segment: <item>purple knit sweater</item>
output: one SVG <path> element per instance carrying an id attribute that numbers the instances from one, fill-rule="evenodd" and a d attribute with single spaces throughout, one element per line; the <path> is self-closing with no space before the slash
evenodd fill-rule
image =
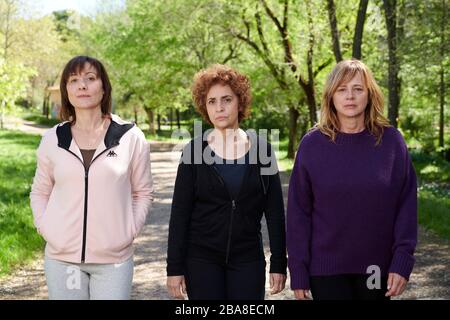
<path id="1" fill-rule="evenodd" d="M 292 289 L 310 289 L 309 277 L 317 275 L 358 274 L 366 274 L 368 266 L 377 265 L 384 276 L 391 272 L 400 274 L 408 280 L 412 271 L 415 260 L 413 255 L 417 241 L 417 189 L 416 176 L 404 140 L 397 129 L 390 127 L 385 129 L 381 144 L 375 147 L 375 138 L 366 130 L 353 134 L 338 133 L 336 141 L 332 141 L 316 128 L 304 136 L 299 147 L 289 186 L 287 216 L 287 238 L 288 260 Z"/>

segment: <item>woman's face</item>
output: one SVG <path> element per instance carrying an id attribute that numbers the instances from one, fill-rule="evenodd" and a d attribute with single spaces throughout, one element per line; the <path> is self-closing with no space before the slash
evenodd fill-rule
<path id="1" fill-rule="evenodd" d="M 216 129 L 237 129 L 239 124 L 238 119 L 238 98 L 229 85 L 215 84 L 210 89 L 207 94 L 206 101 L 206 105 L 209 118 L 212 123 Z"/>
<path id="2" fill-rule="evenodd" d="M 367 106 L 368 102 L 368 90 L 366 86 L 360 73 L 357 73 L 351 80 L 345 83 L 341 83 L 333 95 L 332 99 L 339 119 L 350 118 L 355 118 L 364 117 L 364 112 Z"/>
<path id="3" fill-rule="evenodd" d="M 71 74 L 67 82 L 66 86 L 70 103 L 76 108 L 83 109 L 88 109 L 100 107 L 104 92 L 101 78 L 99 77 L 96 69 L 90 64 L 86 63 L 79 74 Z"/>

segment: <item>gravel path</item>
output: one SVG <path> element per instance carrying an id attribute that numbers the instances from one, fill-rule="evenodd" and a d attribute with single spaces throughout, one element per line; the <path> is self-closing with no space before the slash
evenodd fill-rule
<path id="1" fill-rule="evenodd" d="M 152 210 L 147 219 L 145 227 L 135 243 L 136 248 L 135 257 L 135 272 L 133 285 L 132 298 L 137 300 L 152 299 L 165 300 L 169 299 L 165 286 L 166 277 L 165 270 L 165 263 L 167 244 L 168 225 L 171 201 L 178 160 L 181 153 L 172 151 L 172 145 L 154 142 L 152 146 L 152 169 L 155 185 L 155 198 Z M 435 236 L 421 228 L 419 232 L 419 243 L 416 254 L 417 262 L 407 289 L 401 297 L 403 299 L 450 299 L 450 243 Z M 35 260 L 30 264 L 19 269 L 11 275 L 0 279 L 0 299 L 47 299 L 47 292 L 43 268 L 42 254 L 38 254 Z M 292 290 L 285 289 L 282 293 L 274 296 L 266 295 L 267 299 L 293 299 Z M 282 179 L 284 194 L 287 195 L 288 175 L 282 172 Z M 268 248 L 266 229 L 263 225 L 265 246 Z"/>
<path id="2" fill-rule="evenodd" d="M 32 134 L 37 134 L 41 135 L 46 132 L 49 128 L 46 126 L 34 123 L 34 122 L 22 119 L 14 116 L 6 115 L 5 114 L 4 123 L 4 128 L 12 130 L 17 130 Z"/>

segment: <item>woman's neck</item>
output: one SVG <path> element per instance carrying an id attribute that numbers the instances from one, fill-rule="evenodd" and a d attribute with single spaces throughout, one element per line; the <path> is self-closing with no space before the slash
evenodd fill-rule
<path id="1" fill-rule="evenodd" d="M 357 118 L 343 118 L 339 119 L 340 125 L 339 131 L 345 133 L 357 133 L 361 132 L 365 129 L 364 118 L 365 117 L 359 117 Z"/>
<path id="2" fill-rule="evenodd" d="M 235 129 L 219 130 L 217 128 L 212 131 L 208 138 L 208 142 L 216 154 L 223 158 L 228 159 L 234 159 L 239 158 L 245 154 L 250 147 L 246 132 L 239 128 Z"/>
<path id="3" fill-rule="evenodd" d="M 102 113 L 99 107 L 94 109 L 75 109 L 76 115 L 76 121 L 73 127 L 78 130 L 82 131 L 89 132 L 97 130 L 103 126 L 105 122 L 105 118 Z"/>

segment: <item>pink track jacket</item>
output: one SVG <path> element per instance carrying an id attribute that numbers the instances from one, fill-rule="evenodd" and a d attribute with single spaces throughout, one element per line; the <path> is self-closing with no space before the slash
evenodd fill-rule
<path id="1" fill-rule="evenodd" d="M 133 253 L 132 243 L 142 228 L 153 201 L 153 188 L 150 164 L 150 146 L 141 130 L 132 123 L 125 122 L 116 115 L 112 115 L 112 120 L 104 139 L 97 149 L 88 170 L 85 170 L 81 153 L 71 134 L 70 123 L 66 122 L 57 125 L 46 132 L 37 151 L 37 167 L 30 194 L 31 205 L 36 228 L 47 242 L 45 252 L 48 257 L 72 263 L 119 263 L 128 259 Z"/>

